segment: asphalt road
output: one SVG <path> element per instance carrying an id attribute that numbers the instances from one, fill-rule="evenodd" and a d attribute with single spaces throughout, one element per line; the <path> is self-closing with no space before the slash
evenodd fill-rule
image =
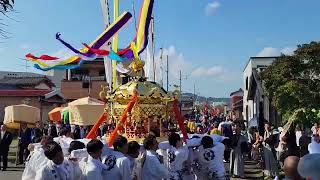
<path id="1" fill-rule="evenodd" d="M 7 171 L 0 171 L 0 180 L 21 180 L 22 175 L 24 167 L 22 166 L 15 166 L 15 164 L 9 163 L 8 162 L 8 166 Z"/>

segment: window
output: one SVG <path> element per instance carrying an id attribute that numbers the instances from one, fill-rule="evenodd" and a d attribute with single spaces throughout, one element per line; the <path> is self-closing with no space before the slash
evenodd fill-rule
<path id="1" fill-rule="evenodd" d="M 89 88 L 89 82 L 83 82 L 82 84 L 82 88 Z"/>
<path id="2" fill-rule="evenodd" d="M 246 120 L 249 121 L 249 116 L 248 113 L 249 115 L 248 105 L 246 105 Z"/>
<path id="3" fill-rule="evenodd" d="M 105 70 L 100 70 L 99 72 L 99 76 L 105 76 Z"/>
<path id="4" fill-rule="evenodd" d="M 249 84 L 248 85 L 249 81 L 248 83 L 248 77 L 246 77 L 246 83 L 245 81 L 246 90 L 248 90 Z"/>

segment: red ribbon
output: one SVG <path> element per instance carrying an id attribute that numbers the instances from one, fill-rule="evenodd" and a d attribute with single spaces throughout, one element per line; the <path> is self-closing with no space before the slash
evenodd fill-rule
<path id="1" fill-rule="evenodd" d="M 24 57 L 33 59 L 38 60 L 55 60 L 59 59 L 59 58 L 47 55 L 42 55 L 39 57 L 37 57 L 33 55 L 30 53 L 29 53 Z"/>

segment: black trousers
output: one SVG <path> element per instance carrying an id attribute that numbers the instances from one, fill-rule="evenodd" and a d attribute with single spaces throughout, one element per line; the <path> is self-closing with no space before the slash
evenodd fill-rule
<path id="1" fill-rule="evenodd" d="M 29 144 L 20 143 L 19 146 L 19 151 L 18 153 L 19 159 L 18 163 L 21 164 L 23 164 L 26 159 L 30 153 L 28 149 L 27 148 Z"/>
<path id="2" fill-rule="evenodd" d="M 2 165 L 3 169 L 6 169 L 7 168 L 8 160 L 8 152 L 9 151 L 0 153 L 0 170 L 1 168 L 1 161 L 3 165 L 3 167 Z"/>

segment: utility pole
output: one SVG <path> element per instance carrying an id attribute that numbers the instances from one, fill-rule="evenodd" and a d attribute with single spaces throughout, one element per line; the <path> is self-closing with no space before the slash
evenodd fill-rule
<path id="1" fill-rule="evenodd" d="M 167 54 L 167 68 L 166 72 L 167 78 L 167 91 L 168 93 L 169 85 L 169 63 L 168 65 L 169 60 L 168 62 L 169 57 Z"/>
<path id="2" fill-rule="evenodd" d="M 179 85 L 180 89 L 180 93 L 182 96 L 182 73 L 180 69 L 179 73 L 179 77 L 180 87 Z"/>
<path id="3" fill-rule="evenodd" d="M 156 71 L 155 56 L 155 44 L 154 39 L 155 41 L 154 28 L 154 14 L 151 19 L 152 21 L 151 28 L 152 26 L 151 30 L 152 28 L 152 51 L 153 67 L 153 79 L 155 83 L 156 81 Z"/>
<path id="4" fill-rule="evenodd" d="M 194 82 L 194 87 L 193 100 L 193 104 L 195 107 L 196 95 L 195 93 L 197 92 L 195 92 L 196 90 L 196 84 Z"/>
<path id="5" fill-rule="evenodd" d="M 160 82 L 162 88 L 163 86 L 163 49 L 161 46 L 160 51 L 161 51 L 160 54 Z"/>

